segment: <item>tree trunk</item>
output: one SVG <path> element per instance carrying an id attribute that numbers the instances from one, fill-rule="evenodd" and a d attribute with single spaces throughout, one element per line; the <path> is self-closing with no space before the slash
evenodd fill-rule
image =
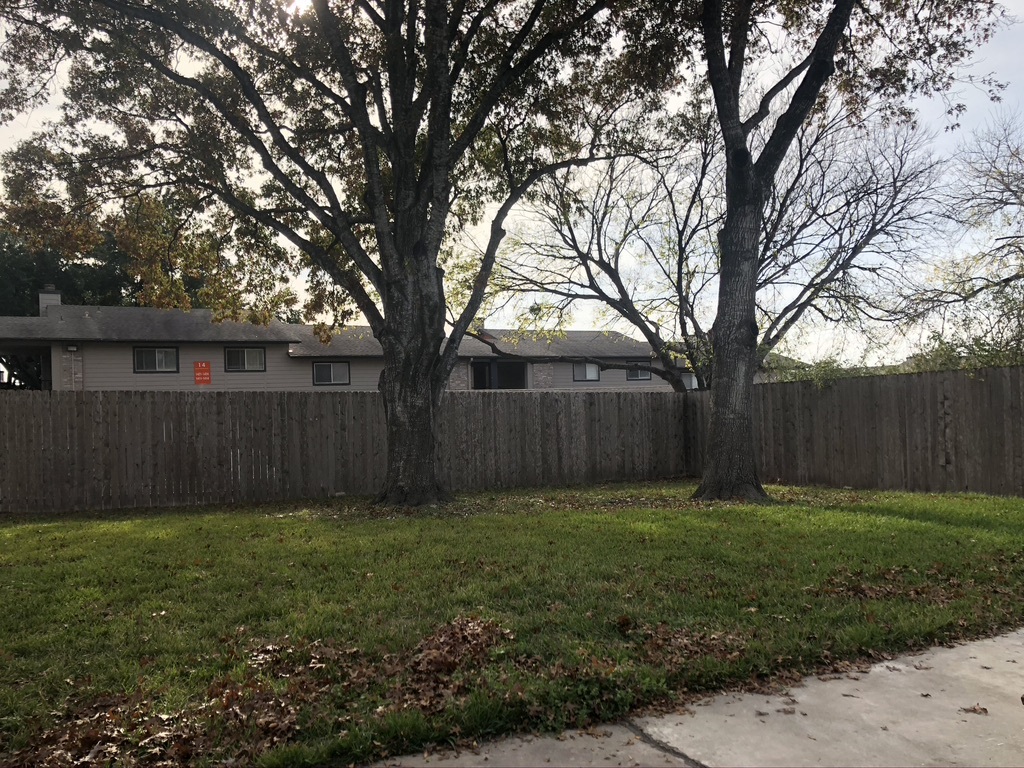
<path id="1" fill-rule="evenodd" d="M 380 503 L 391 506 L 412 506 L 433 505 L 444 502 L 447 497 L 437 476 L 437 434 L 436 421 L 439 399 L 434 393 L 429 370 L 424 371 L 415 359 L 416 354 L 404 354 L 405 364 L 399 362 L 389 365 L 387 354 L 381 384 L 387 428 L 387 470 L 384 488 L 378 499 Z"/>
<path id="2" fill-rule="evenodd" d="M 758 330 L 755 314 L 755 301 L 758 247 L 763 210 L 761 195 L 750 184 L 741 200 L 729 201 L 727 220 L 719 236 L 721 252 L 721 268 L 717 316 L 713 328 L 713 368 L 711 388 L 712 408 L 702 480 L 694 495 L 695 499 L 709 500 L 730 499 L 759 502 L 767 501 L 768 497 L 759 480 L 755 458 L 752 416 L 752 387 L 757 365 Z"/>
<path id="3" fill-rule="evenodd" d="M 438 478 L 437 445 L 437 417 L 443 392 L 447 383 L 447 372 L 440 372 L 440 346 L 443 339 L 444 297 L 440 271 L 422 252 L 418 243 L 411 258 L 403 266 L 411 272 L 388 284 L 383 299 L 388 324 L 379 337 L 384 353 L 384 367 L 380 382 L 386 421 L 388 446 L 385 486 L 377 501 L 388 506 L 412 506 L 435 505 L 447 501 L 447 495 Z"/>

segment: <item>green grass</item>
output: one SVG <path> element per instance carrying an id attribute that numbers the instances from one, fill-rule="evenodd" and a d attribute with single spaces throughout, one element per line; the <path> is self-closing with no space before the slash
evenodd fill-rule
<path id="1" fill-rule="evenodd" d="M 413 516 L 376 510 L 364 501 L 18 520 L 0 523 L 0 764 L 17 765 L 59 751 L 129 764 L 163 760 L 202 765 L 231 757 L 271 765 L 359 762 L 440 743 L 528 729 L 553 729 L 618 717 L 636 708 L 680 703 L 696 693 L 757 683 L 1024 624 L 1024 500 L 977 496 L 896 494 L 788 488 L 769 489 L 782 504 L 760 507 L 689 503 L 690 485 L 642 484 L 465 496 L 442 510 Z"/>

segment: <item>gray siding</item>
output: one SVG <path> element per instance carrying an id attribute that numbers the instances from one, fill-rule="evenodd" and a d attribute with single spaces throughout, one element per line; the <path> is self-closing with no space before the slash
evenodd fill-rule
<path id="1" fill-rule="evenodd" d="M 377 391 L 384 360 L 377 358 L 293 358 L 288 356 L 286 344 L 226 345 L 222 343 L 187 343 L 178 345 L 80 342 L 76 353 L 66 353 L 62 344 L 52 345 L 53 389 L 165 391 L 330 391 L 334 390 Z M 655 375 L 650 380 L 628 381 L 624 370 L 604 370 L 597 382 L 574 381 L 571 362 L 527 364 L 527 387 L 533 389 L 655 391 L 671 391 L 669 385 Z M 178 373 L 135 373 L 133 367 L 134 346 L 178 346 L 179 369 Z M 226 372 L 224 364 L 225 346 L 262 346 L 265 350 L 266 370 L 261 372 Z M 340 386 L 313 386 L 312 367 L 316 360 L 336 360 L 349 362 L 351 384 Z M 463 359 L 456 362 L 449 384 L 451 390 L 470 389 L 470 361 Z M 198 361 L 210 362 L 211 380 L 210 385 L 196 385 L 194 379 L 194 364 Z"/>
<path id="2" fill-rule="evenodd" d="M 286 344 L 251 345 L 191 344 L 178 344 L 179 371 L 175 373 L 134 373 L 132 349 L 136 346 L 170 346 L 166 345 L 140 345 L 109 343 L 80 343 L 83 388 L 87 390 L 194 391 L 284 391 L 377 390 L 382 361 L 355 358 L 350 360 L 350 385 L 325 387 L 313 385 L 312 358 L 289 358 Z M 225 346 L 262 346 L 265 350 L 266 370 L 261 372 L 225 372 L 224 357 Z M 196 385 L 194 379 L 194 364 L 198 361 L 210 362 L 211 380 L 210 385 Z"/>
<path id="3" fill-rule="evenodd" d="M 63 347 L 63 344 L 54 343 L 50 345 L 50 360 L 49 371 L 43 370 L 43 379 L 50 378 L 52 390 L 61 390 L 66 388 L 63 379 L 63 363 L 61 351 Z"/>
<path id="4" fill-rule="evenodd" d="M 538 381 L 550 381 L 549 387 L 555 389 L 593 390 L 610 389 L 633 391 L 671 391 L 670 385 L 659 377 L 653 375 L 649 380 L 630 381 L 626 379 L 627 371 L 623 370 L 601 370 L 599 381 L 573 381 L 573 364 L 566 362 L 556 362 L 543 366 L 550 368 L 550 372 L 546 371 L 544 377 L 536 376 Z"/>
<path id="5" fill-rule="evenodd" d="M 378 391 L 380 376 L 383 369 L 383 360 L 367 358 L 339 358 L 324 358 L 322 362 L 337 360 L 349 363 L 350 377 L 350 385 L 312 386 L 312 368 L 314 360 L 307 358 L 288 358 L 291 364 L 299 368 L 307 379 L 305 389 L 316 391 L 350 390 L 357 391 Z"/>
<path id="6" fill-rule="evenodd" d="M 651 380 L 628 381 L 624 370 L 602 370 L 600 382 L 582 382 L 573 380 L 573 365 L 564 361 L 551 363 L 527 363 L 527 388 L 533 390 L 559 389 L 564 390 L 594 390 L 611 389 L 629 391 L 671 391 L 671 387 L 663 379 L 652 375 Z M 454 367 L 449 383 L 449 390 L 466 390 L 471 388 L 470 360 L 459 360 Z M 688 374 L 688 385 L 692 390 L 696 385 L 694 377 Z"/>

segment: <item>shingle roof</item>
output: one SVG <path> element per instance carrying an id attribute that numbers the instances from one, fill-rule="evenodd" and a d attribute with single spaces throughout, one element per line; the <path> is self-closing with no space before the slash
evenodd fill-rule
<path id="1" fill-rule="evenodd" d="M 381 345 L 376 339 L 368 326 L 346 326 L 336 330 L 329 343 L 325 346 L 314 333 L 312 326 L 294 325 L 289 327 L 294 329 L 301 343 L 290 346 L 289 355 L 293 357 L 381 357 L 383 353 Z"/>
<path id="2" fill-rule="evenodd" d="M 51 305 L 41 317 L 0 317 L 0 341 L 210 342 L 217 343 L 257 342 L 262 343 L 291 343 L 289 354 L 293 357 L 382 357 L 382 348 L 367 326 L 347 326 L 336 332 L 328 345 L 322 345 L 310 326 L 272 322 L 267 326 L 228 321 L 213 322 L 212 313 L 206 309 L 181 310 L 137 307 L 114 307 Z M 652 356 L 647 344 L 614 331 L 566 331 L 555 334 L 534 334 L 503 329 L 485 331 L 503 351 L 528 357 L 593 357 L 605 359 L 648 359 Z M 498 356 L 487 344 L 467 336 L 460 345 L 459 357 L 492 358 Z"/>
<path id="3" fill-rule="evenodd" d="M 606 359 L 624 359 L 645 360 L 651 357 L 650 347 L 646 344 L 614 331 L 565 331 L 555 335 L 526 334 L 508 329 L 496 330 L 488 329 L 487 333 L 503 351 L 528 357 L 592 357 Z M 294 357 L 378 357 L 382 355 L 381 347 L 367 326 L 347 326 L 337 331 L 328 345 L 322 344 L 309 327 L 305 325 L 302 330 L 306 335 L 302 342 L 291 346 L 289 354 Z M 460 345 L 459 357 L 488 358 L 498 357 L 486 343 L 466 336 Z"/>
<path id="4" fill-rule="evenodd" d="M 230 342 L 288 343 L 302 339 L 293 326 L 275 321 L 267 326 L 228 321 L 213 322 L 212 312 L 205 309 L 182 310 L 132 307 L 107 307 L 64 305 L 53 305 L 46 308 L 46 315 L 39 317 L 0 317 L 0 340 L 35 341 L 182 342 Z"/>
<path id="5" fill-rule="evenodd" d="M 590 357 L 606 359 L 621 358 L 644 360 L 651 358 L 651 348 L 647 343 L 636 340 L 616 331 L 563 331 L 556 334 L 530 334 L 507 329 L 495 330 L 488 329 L 485 333 L 503 351 L 528 357 Z M 459 357 L 495 357 L 496 353 L 487 344 L 475 338 L 466 337 L 460 346 Z"/>

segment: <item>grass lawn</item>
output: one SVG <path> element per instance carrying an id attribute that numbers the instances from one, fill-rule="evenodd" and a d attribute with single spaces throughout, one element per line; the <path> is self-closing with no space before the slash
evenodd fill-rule
<path id="1" fill-rule="evenodd" d="M 665 483 L 467 495 L 443 510 L 411 516 L 384 513 L 357 499 L 322 504 L 146 512 L 0 521 L 0 765 L 68 765 L 88 756 L 96 764 L 204 765 L 234 758 L 240 764 L 289 765 L 362 762 L 435 744 L 529 729 L 554 729 L 618 717 L 638 708 L 672 706 L 705 691 L 791 679 L 800 672 L 842 670 L 854 661 L 1024 625 L 1024 499 L 771 488 L 778 505 L 763 507 L 690 503 L 691 485 Z"/>

